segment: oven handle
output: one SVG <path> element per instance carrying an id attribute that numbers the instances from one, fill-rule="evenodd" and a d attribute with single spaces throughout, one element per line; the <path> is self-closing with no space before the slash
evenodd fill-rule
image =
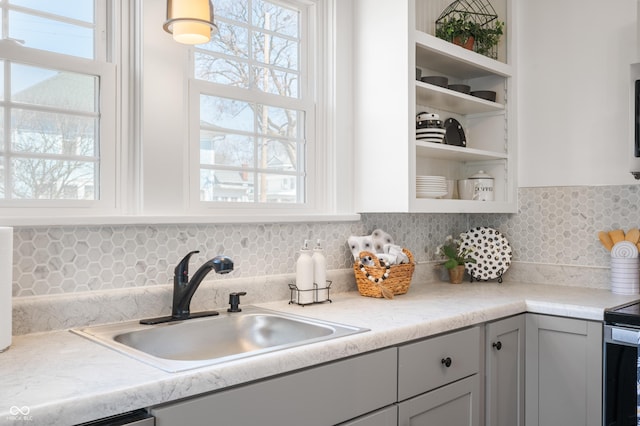
<path id="1" fill-rule="evenodd" d="M 640 346 L 640 330 L 638 329 L 619 327 L 620 326 L 605 325 L 605 342 L 607 343 L 620 344 L 630 346 Z"/>

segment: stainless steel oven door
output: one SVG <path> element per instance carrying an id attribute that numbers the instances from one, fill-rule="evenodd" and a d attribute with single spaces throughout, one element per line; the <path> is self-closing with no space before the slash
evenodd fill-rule
<path id="1" fill-rule="evenodd" d="M 638 415 L 640 408 L 638 389 L 639 368 L 638 349 L 640 341 L 640 329 L 615 325 L 605 325 L 604 342 L 603 367 L 604 371 L 603 390 L 604 399 L 603 404 L 603 426 L 640 426 Z"/>

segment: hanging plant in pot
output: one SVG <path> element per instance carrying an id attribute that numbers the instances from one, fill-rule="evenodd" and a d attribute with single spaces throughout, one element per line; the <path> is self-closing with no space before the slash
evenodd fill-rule
<path id="1" fill-rule="evenodd" d="M 448 271 L 450 282 L 454 284 L 458 284 L 462 282 L 464 275 L 466 263 L 476 263 L 475 259 L 468 255 L 473 252 L 473 248 L 469 247 L 464 249 L 460 248 L 461 242 L 458 240 L 454 240 L 452 236 L 446 236 L 444 244 L 437 247 L 436 252 L 439 255 L 447 259 L 443 264 Z"/>
<path id="2" fill-rule="evenodd" d="M 440 23 L 436 30 L 436 37 L 443 39 L 473 51 L 476 35 L 480 30 L 480 25 L 468 19 L 464 15 L 461 17 L 453 17 Z"/>
<path id="3" fill-rule="evenodd" d="M 504 22 L 499 20 L 492 6 L 487 3 L 486 8 L 481 8 L 482 12 L 474 11 L 473 6 L 458 0 L 448 7 L 436 21 L 436 37 L 461 46 L 497 60 L 497 46 L 504 31 Z"/>

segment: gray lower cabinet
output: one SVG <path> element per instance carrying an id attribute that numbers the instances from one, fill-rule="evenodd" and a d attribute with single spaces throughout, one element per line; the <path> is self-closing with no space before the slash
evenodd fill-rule
<path id="1" fill-rule="evenodd" d="M 486 324 L 485 333 L 485 371 L 486 375 L 485 386 L 485 402 L 486 426 L 524 426 L 525 358 L 525 315 L 521 314 Z"/>
<path id="2" fill-rule="evenodd" d="M 217 425 L 232 426 L 237 425 L 320 426 L 335 425 L 390 405 L 396 401 L 397 367 L 397 348 L 391 348 L 331 363 L 294 373 L 178 402 L 155 407 L 151 411 L 156 418 L 156 426 L 213 426 Z M 373 418 L 370 423 L 362 419 L 358 426 L 387 426 Z"/>
<path id="3" fill-rule="evenodd" d="M 601 322 L 556 317 L 534 314 L 527 314 L 526 323 L 526 371 L 525 375 L 526 397 L 526 426 L 601 426 L 602 416 L 602 326 Z"/>
<path id="4" fill-rule="evenodd" d="M 479 426 L 482 420 L 481 411 L 480 373 L 481 369 L 481 327 L 473 327 L 398 347 L 398 393 L 399 407 L 398 422 L 399 426 L 441 425 L 452 426 Z"/>

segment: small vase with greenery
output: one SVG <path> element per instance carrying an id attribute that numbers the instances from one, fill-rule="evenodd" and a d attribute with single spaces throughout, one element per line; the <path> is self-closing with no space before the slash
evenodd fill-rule
<path id="1" fill-rule="evenodd" d="M 451 17 L 437 23 L 436 28 L 436 37 L 457 44 L 486 56 L 491 56 L 495 46 L 497 46 L 504 31 L 504 22 L 498 20 L 489 24 L 480 24 L 473 20 L 469 14 L 465 13 L 457 17 Z"/>
<path id="2" fill-rule="evenodd" d="M 445 242 L 436 248 L 436 254 L 448 260 L 442 263 L 449 271 L 451 283 L 461 283 L 464 272 L 464 265 L 467 263 L 476 263 L 476 260 L 469 255 L 475 250 L 471 247 L 461 248 L 461 241 L 453 239 L 454 238 L 450 235 L 445 238 Z"/>

